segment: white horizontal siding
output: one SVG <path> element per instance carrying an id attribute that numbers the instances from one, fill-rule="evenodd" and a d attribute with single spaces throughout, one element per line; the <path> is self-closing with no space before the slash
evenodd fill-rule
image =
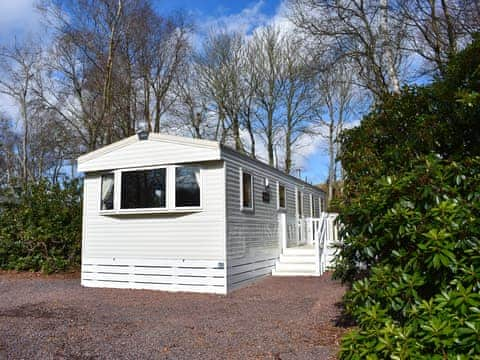
<path id="1" fill-rule="evenodd" d="M 149 140 L 125 142 L 125 145 L 109 152 L 101 153 L 97 156 L 80 161 L 78 165 L 78 171 L 85 172 L 89 172 L 124 168 L 139 167 L 169 164 L 215 160 L 220 160 L 220 152 L 218 147 L 182 143 L 166 140 L 153 138 Z"/>
<path id="2" fill-rule="evenodd" d="M 81 282 L 83 286 L 92 287 L 101 287 L 147 289 L 173 291 L 184 291 L 226 294 L 224 262 L 214 261 L 202 261 L 156 260 L 135 259 L 135 258 L 116 260 L 108 258 L 85 258 L 82 264 Z"/>
<path id="3" fill-rule="evenodd" d="M 225 159 L 226 181 L 227 251 L 227 285 L 229 290 L 245 285 L 263 276 L 270 274 L 275 264 L 274 260 L 278 257 L 281 251 L 279 237 L 278 215 L 280 211 L 285 211 L 287 215 L 287 222 L 294 224 L 296 220 L 296 188 L 304 193 L 304 216 L 310 216 L 310 203 L 309 199 L 311 192 L 316 198 L 323 196 L 323 192 L 303 182 L 260 163 L 228 151 L 224 151 L 221 156 Z M 240 200 L 240 175 L 242 170 L 251 173 L 254 178 L 254 212 L 241 211 Z M 277 210 L 277 181 L 286 187 L 287 210 Z M 263 202 L 262 197 L 265 176 L 269 180 L 270 188 L 270 203 Z M 249 271 L 239 271 L 244 265 Z"/>
<path id="4" fill-rule="evenodd" d="M 102 258 L 119 259 L 125 258 L 148 259 L 225 260 L 225 245 L 224 241 L 225 225 L 225 216 L 224 177 L 223 162 L 213 162 L 202 165 L 203 197 L 203 211 L 188 213 L 170 213 L 137 215 L 133 214 L 109 216 L 99 214 L 99 198 L 101 181 L 99 176 L 87 174 L 85 178 L 84 219 L 84 238 L 82 254 L 84 258 Z"/>

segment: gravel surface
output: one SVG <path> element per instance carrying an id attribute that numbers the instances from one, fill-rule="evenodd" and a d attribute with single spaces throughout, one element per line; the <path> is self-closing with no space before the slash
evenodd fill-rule
<path id="1" fill-rule="evenodd" d="M 332 280 L 328 274 L 320 278 L 288 278 L 270 277 L 235 292 L 227 296 L 153 291 L 82 288 L 77 275 L 58 276 L 45 276 L 5 273 L 0 273 L 0 359 L 228 359 L 333 359 L 338 349 L 338 340 L 348 329 L 335 325 L 340 312 L 337 304 L 345 290 L 339 283 Z"/>

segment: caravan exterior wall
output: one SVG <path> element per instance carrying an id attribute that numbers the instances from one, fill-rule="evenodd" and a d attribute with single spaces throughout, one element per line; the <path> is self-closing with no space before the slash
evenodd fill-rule
<path id="1" fill-rule="evenodd" d="M 320 190 L 280 171 L 260 162 L 241 155 L 225 147 L 222 152 L 222 157 L 225 161 L 226 177 L 226 211 L 227 235 L 226 239 L 227 257 L 227 285 L 228 291 L 241 287 L 270 274 L 275 265 L 275 260 L 279 257 L 281 249 L 279 226 L 279 213 L 285 213 L 289 224 L 296 223 L 298 215 L 297 202 L 297 191 L 302 194 L 302 213 L 308 217 L 319 213 L 319 200 L 324 197 L 324 193 Z M 251 174 L 253 181 L 253 205 L 251 209 L 242 207 L 242 183 L 243 173 Z M 286 191 L 285 209 L 279 206 L 279 185 L 283 186 Z M 268 201 L 264 201 L 263 193 L 266 189 L 266 181 L 268 184 L 270 196 Z"/>

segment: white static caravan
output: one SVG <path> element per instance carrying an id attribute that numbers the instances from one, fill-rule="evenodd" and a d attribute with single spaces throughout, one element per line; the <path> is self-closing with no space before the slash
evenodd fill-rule
<path id="1" fill-rule="evenodd" d="M 152 289 L 174 291 L 189 291 L 224 294 L 267 275 L 321 275 L 328 256 L 323 250 L 319 234 L 326 231 L 319 218 L 324 215 L 325 193 L 318 188 L 212 141 L 157 134 L 144 133 L 120 141 L 82 156 L 78 159 L 78 170 L 84 173 L 83 225 L 81 282 L 83 286 Z"/>

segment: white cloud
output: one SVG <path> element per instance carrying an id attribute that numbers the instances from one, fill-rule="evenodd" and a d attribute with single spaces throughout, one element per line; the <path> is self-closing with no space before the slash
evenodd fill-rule
<path id="1" fill-rule="evenodd" d="M 16 37 L 22 37 L 29 34 L 34 34 L 39 29 L 41 17 L 35 8 L 36 0 L 2 0 L 0 3 L 0 41 L 7 42 Z"/>
<path id="2" fill-rule="evenodd" d="M 218 17 L 209 17 L 199 25 L 200 27 L 199 31 L 205 33 L 213 29 L 219 29 L 227 31 L 233 31 L 248 34 L 252 32 L 256 28 L 267 23 L 270 19 L 262 12 L 262 8 L 264 5 L 264 0 L 260 0 L 244 8 L 238 13 L 226 15 Z"/>

